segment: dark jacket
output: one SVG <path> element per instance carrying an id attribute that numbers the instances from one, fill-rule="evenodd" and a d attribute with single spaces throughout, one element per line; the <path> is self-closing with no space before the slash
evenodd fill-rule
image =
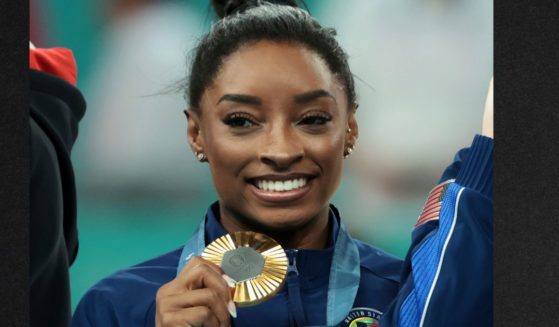
<path id="1" fill-rule="evenodd" d="M 69 268 L 77 255 L 78 243 L 76 220 L 76 196 L 73 169 L 70 159 L 70 152 L 78 134 L 78 123 L 85 113 L 86 104 L 79 90 L 65 80 L 54 75 L 36 70 L 30 69 L 30 139 L 31 145 L 30 218 L 30 316 L 31 326 L 68 326 L 71 314 L 69 279 Z"/>

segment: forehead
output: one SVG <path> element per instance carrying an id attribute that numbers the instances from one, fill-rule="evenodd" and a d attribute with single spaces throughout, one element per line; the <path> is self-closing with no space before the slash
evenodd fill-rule
<path id="1" fill-rule="evenodd" d="M 260 41 L 242 47 L 226 59 L 222 65 L 212 85 L 208 90 L 209 96 L 227 93 L 276 94 L 277 96 L 290 95 L 320 89 L 328 91 L 341 101 L 346 96 L 342 86 L 332 73 L 324 61 L 318 54 L 304 46 L 296 43 L 286 42 Z"/>

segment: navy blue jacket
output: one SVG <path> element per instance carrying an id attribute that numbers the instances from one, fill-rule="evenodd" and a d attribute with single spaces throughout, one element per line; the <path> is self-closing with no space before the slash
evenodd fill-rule
<path id="1" fill-rule="evenodd" d="M 423 322 L 423 326 L 456 326 L 469 325 L 482 326 L 491 321 L 491 305 L 492 271 L 491 242 L 492 140 L 477 135 L 470 149 L 461 150 L 442 176 L 443 183 L 432 191 L 414 229 L 412 244 L 404 262 L 381 251 L 349 237 L 334 206 L 330 211 L 330 246 L 323 250 L 287 250 L 291 264 L 286 283 L 276 296 L 260 305 L 238 309 L 238 317 L 231 322 L 236 326 L 379 326 L 418 326 Z M 92 287 L 81 300 L 74 314 L 71 326 L 155 326 L 155 295 L 159 287 L 173 279 L 191 256 L 198 254 L 205 245 L 225 234 L 214 204 L 209 210 L 198 232 L 185 246 L 156 258 L 118 272 L 102 280 Z"/>
<path id="2" fill-rule="evenodd" d="M 183 247 L 176 250 L 140 264 L 120 271 L 104 279 L 92 287 L 81 300 L 74 314 L 72 326 L 154 326 L 155 318 L 155 295 L 159 287 L 175 278 Z M 238 317 L 232 321 L 234 326 L 294 326 L 298 325 L 319 326 L 326 326 L 327 296 L 330 276 L 329 272 L 334 254 L 334 245 L 324 250 L 288 250 L 288 258 L 297 267 L 289 273 L 285 284 L 275 297 L 257 306 L 238 308 Z M 358 241 L 354 241 L 360 261 L 358 290 L 353 307 L 367 307 L 378 318 L 387 307 L 398 291 L 398 282 L 401 264 L 400 260 Z M 226 233 L 217 218 L 217 204 L 213 204 L 207 212 L 205 225 L 204 242 L 208 244 Z M 332 206 L 330 213 L 331 229 L 330 246 L 335 243 L 343 231 L 339 226 L 338 211 Z M 300 311 L 303 317 L 297 316 Z"/>

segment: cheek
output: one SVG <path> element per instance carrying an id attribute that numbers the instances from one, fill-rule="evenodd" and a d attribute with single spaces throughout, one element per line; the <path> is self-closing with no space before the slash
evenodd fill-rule
<path id="1" fill-rule="evenodd" d="M 323 178 L 330 186 L 332 188 L 336 188 L 339 182 L 341 176 L 343 164 L 343 155 L 345 138 L 343 134 L 338 133 L 330 137 L 326 137 L 309 142 L 308 149 L 309 156 L 311 157 L 322 170 Z M 333 192 L 330 188 L 327 192 Z"/>
<path id="2" fill-rule="evenodd" d="M 222 137 L 214 137 L 212 141 L 207 144 L 209 164 L 210 168 L 215 179 L 221 180 L 225 178 L 238 176 L 244 166 L 251 156 L 250 148 L 241 142 L 234 142 Z"/>
<path id="3" fill-rule="evenodd" d="M 340 158 L 343 158 L 342 154 L 343 154 L 345 138 L 344 134 L 337 131 L 328 134 L 328 135 L 321 136 L 311 139 L 307 146 L 314 153 L 320 156 L 322 159 L 321 161 L 334 163 L 341 162 Z"/>

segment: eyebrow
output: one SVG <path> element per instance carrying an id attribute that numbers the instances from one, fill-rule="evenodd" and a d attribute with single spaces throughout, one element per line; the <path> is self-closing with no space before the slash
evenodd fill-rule
<path id="1" fill-rule="evenodd" d="M 224 101 L 236 102 L 236 103 L 256 105 L 262 105 L 262 101 L 260 97 L 243 94 L 225 94 L 217 101 L 216 105 Z M 332 99 L 337 102 L 334 96 L 330 93 L 323 89 L 319 89 L 299 94 L 294 96 L 294 102 L 298 104 L 308 103 L 322 97 L 328 97 Z"/>
<path id="2" fill-rule="evenodd" d="M 328 97 L 334 100 L 334 102 L 337 102 L 334 96 L 330 93 L 325 90 L 321 89 L 317 89 L 319 90 L 315 90 L 308 92 L 307 92 L 294 96 L 294 98 L 295 102 L 299 104 L 311 102 L 312 101 L 322 97 Z"/>
<path id="3" fill-rule="evenodd" d="M 216 105 L 222 102 L 223 101 L 227 101 L 240 103 L 244 104 L 261 105 L 262 101 L 259 97 L 241 94 L 225 94 L 220 98 L 216 104 Z"/>

